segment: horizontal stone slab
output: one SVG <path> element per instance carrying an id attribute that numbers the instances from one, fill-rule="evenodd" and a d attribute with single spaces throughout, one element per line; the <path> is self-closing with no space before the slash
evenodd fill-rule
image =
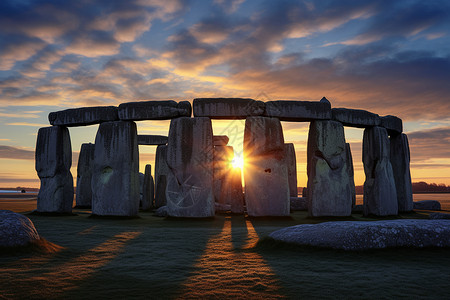
<path id="1" fill-rule="evenodd" d="M 280 100 L 276 101 L 269 101 L 265 103 L 266 105 L 265 116 L 273 117 L 277 117 L 282 121 L 289 121 L 306 122 L 316 120 L 322 120 L 331 119 L 331 104 L 327 101 L 297 101 Z"/>
<path id="2" fill-rule="evenodd" d="M 370 112 L 365 110 L 354 109 L 338 108 L 332 108 L 332 120 L 339 121 L 345 126 L 353 127 L 364 128 L 375 126 L 380 126 L 381 122 L 379 115 Z"/>
<path id="3" fill-rule="evenodd" d="M 190 117 L 192 111 L 191 104 L 187 101 L 176 102 L 172 100 L 166 100 L 164 101 L 147 101 L 133 102 L 123 103 L 119 105 L 118 111 L 119 119 L 122 120 L 129 120 L 133 121 L 144 120 L 166 120 L 181 117 Z"/>
<path id="4" fill-rule="evenodd" d="M 388 115 L 386 116 L 381 117 L 381 126 L 385 128 L 387 128 L 386 129 L 390 135 L 393 134 L 398 134 L 402 133 L 403 129 L 402 120 L 396 116 Z"/>
<path id="5" fill-rule="evenodd" d="M 227 145 L 229 141 L 229 137 L 225 135 L 216 135 L 218 136 L 213 136 L 213 142 L 214 146 L 225 146 Z"/>
<path id="6" fill-rule="evenodd" d="M 138 145 L 166 145 L 168 141 L 168 137 L 167 136 L 155 135 L 139 135 L 137 136 L 138 140 Z"/>
<path id="7" fill-rule="evenodd" d="M 265 106 L 265 102 L 244 98 L 198 98 L 193 100 L 193 111 L 195 117 L 208 117 L 214 119 L 244 119 L 249 116 L 259 116 L 264 114 Z"/>
<path id="8" fill-rule="evenodd" d="M 64 110 L 55 112 L 51 112 L 48 116 L 49 121 L 51 125 L 66 126 L 72 127 L 75 126 L 83 126 L 97 124 L 104 122 L 110 121 L 114 121 L 118 120 L 118 108 L 114 106 L 101 106 L 97 107 L 87 107 L 71 109 Z"/>

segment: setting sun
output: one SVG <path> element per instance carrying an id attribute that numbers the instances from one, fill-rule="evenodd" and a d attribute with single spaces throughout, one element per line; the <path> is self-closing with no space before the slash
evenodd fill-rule
<path id="1" fill-rule="evenodd" d="M 243 157 L 240 155 L 235 155 L 235 156 L 231 162 L 231 163 L 234 169 L 235 168 L 239 168 L 243 169 L 244 163 Z"/>

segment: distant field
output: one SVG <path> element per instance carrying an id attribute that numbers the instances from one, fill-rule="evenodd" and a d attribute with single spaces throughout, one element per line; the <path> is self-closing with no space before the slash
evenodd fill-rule
<path id="1" fill-rule="evenodd" d="M 114 298 L 140 298 L 163 299 L 184 298 L 292 298 L 350 299 L 355 298 L 373 299 L 402 297 L 407 298 L 435 299 L 448 297 L 450 290 L 450 249 L 396 249 L 356 253 L 338 251 L 283 247 L 265 242 L 256 245 L 258 241 L 273 231 L 283 227 L 297 224 L 323 222 L 327 219 L 308 219 L 305 211 L 293 213 L 291 218 L 276 218 L 250 219 L 243 216 L 219 215 L 210 220 L 170 219 L 154 217 L 150 212 L 141 212 L 139 219 L 119 220 L 89 218 L 89 210 L 73 210 L 78 216 L 52 217 L 29 215 L 41 235 L 50 242 L 55 244 L 53 253 L 0 254 L 0 295 L 6 298 L 79 298 L 83 299 Z M 0 200 L 0 209 L 12 209 L 16 211 L 30 211 L 35 208 L 35 200 L 24 199 Z M 400 216 L 411 218 L 426 218 L 428 213 L 420 212 Z M 352 220 L 370 220 L 354 214 Z"/>

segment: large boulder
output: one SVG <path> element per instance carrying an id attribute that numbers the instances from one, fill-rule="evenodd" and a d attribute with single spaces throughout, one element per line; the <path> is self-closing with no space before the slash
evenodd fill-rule
<path id="1" fill-rule="evenodd" d="M 0 248 L 7 247 L 12 247 L 25 246 L 40 239 L 39 235 L 34 225 L 30 219 L 20 214 L 7 210 L 0 210 Z"/>
<path id="2" fill-rule="evenodd" d="M 156 208 L 158 208 L 166 205 L 166 191 L 167 181 L 168 175 L 170 171 L 167 162 L 167 145 L 161 145 L 156 148 L 155 163 L 155 197 L 154 204 Z"/>
<path id="3" fill-rule="evenodd" d="M 83 126 L 102 123 L 102 122 L 113 121 L 118 120 L 118 108 L 113 106 L 103 106 L 99 107 L 89 107 L 70 109 L 55 112 L 51 112 L 48 117 L 49 121 L 51 125 L 65 126 L 69 127 L 74 126 Z"/>
<path id="4" fill-rule="evenodd" d="M 385 127 L 389 135 L 397 135 L 401 133 L 402 133 L 403 129 L 402 120 L 399 118 L 395 116 L 389 115 L 381 117 L 380 116 L 381 121 L 381 125 L 379 126 Z"/>
<path id="5" fill-rule="evenodd" d="M 282 121 L 292 121 L 303 122 L 316 120 L 331 119 L 331 104 L 327 101 L 296 101 L 280 100 L 278 101 L 269 101 L 265 103 L 266 105 L 265 116 L 273 117 L 277 117 Z"/>
<path id="6" fill-rule="evenodd" d="M 167 144 L 168 138 L 167 136 L 155 135 L 138 135 L 138 145 L 165 145 Z"/>
<path id="7" fill-rule="evenodd" d="M 120 216 L 129 217 L 138 215 L 139 203 L 139 159 L 136 124 L 129 121 L 118 121 L 114 122 L 105 122 L 100 125 L 95 140 L 95 154 L 92 177 L 92 189 L 93 193 L 92 204 L 92 214 L 102 216 Z"/>
<path id="8" fill-rule="evenodd" d="M 154 183 L 153 178 L 151 174 L 151 165 L 147 164 L 145 168 L 145 173 L 143 183 L 143 188 L 142 207 L 143 210 L 147 210 L 152 208 L 154 199 Z"/>
<path id="9" fill-rule="evenodd" d="M 90 208 L 92 204 L 92 188 L 91 184 L 92 176 L 92 171 L 94 156 L 95 149 L 95 145 L 91 143 L 85 143 L 81 145 L 81 147 L 78 161 L 77 172 L 76 199 L 76 207 L 81 208 L 85 207 Z"/>
<path id="10" fill-rule="evenodd" d="M 298 225 L 281 229 L 270 234 L 274 240 L 301 245 L 337 249 L 356 251 L 360 250 L 379 249 L 398 247 L 418 248 L 431 247 L 450 247 L 450 222 L 445 220 L 405 219 L 403 220 L 389 220 L 365 222 L 353 221 L 326 222 L 318 224 L 306 224 Z"/>
<path id="11" fill-rule="evenodd" d="M 40 179 L 41 184 L 37 200 L 37 211 L 48 213 L 71 213 L 73 201 L 74 196 L 73 179 L 70 169 L 72 161 L 71 145 L 69 132 L 66 127 L 58 126 L 39 128 L 35 153 L 35 168 Z"/>
<path id="12" fill-rule="evenodd" d="M 262 117 L 248 117 L 245 122 L 244 141 L 244 159 L 246 166 L 244 171 L 245 191 L 245 200 L 248 216 L 288 216 L 290 213 L 289 190 L 288 173 L 285 156 L 284 140 L 283 133 L 280 121 L 276 118 Z"/>
<path id="13" fill-rule="evenodd" d="M 441 210 L 441 205 L 439 201 L 433 200 L 423 200 L 421 201 L 417 201 L 413 202 L 413 209 L 424 210 Z"/>
<path id="14" fill-rule="evenodd" d="M 187 101 L 176 102 L 172 100 L 165 101 L 149 101 L 131 102 L 119 104 L 118 113 L 120 120 L 136 121 L 139 120 L 164 120 L 171 119 L 179 117 L 191 117 L 191 104 Z"/>
<path id="15" fill-rule="evenodd" d="M 376 127 L 368 128 L 364 130 L 363 143 L 363 161 L 366 178 L 364 185 L 364 198 L 363 202 L 364 208 L 364 215 L 372 214 L 377 216 L 398 215 L 398 206 L 397 195 L 392 167 L 390 160 L 390 144 L 386 128 Z"/>
<path id="16" fill-rule="evenodd" d="M 308 193 L 309 215 L 314 217 L 323 216 L 347 216 L 351 215 L 352 201 L 351 180 L 348 172 L 346 144 L 345 142 L 344 129 L 341 123 L 333 121 L 315 121 L 310 124 L 308 140 L 307 157 L 308 157 L 307 166 L 308 184 L 307 189 Z"/>
<path id="17" fill-rule="evenodd" d="M 198 98 L 193 100 L 193 112 L 195 117 L 208 117 L 214 119 L 244 119 L 249 116 L 256 116 L 263 115 L 265 108 L 265 103 L 261 101 L 257 101 L 252 99 L 238 98 Z"/>
<path id="18" fill-rule="evenodd" d="M 390 135 L 390 161 L 392 166 L 397 194 L 398 208 L 399 212 L 408 212 L 413 210 L 413 199 L 412 184 L 410 170 L 410 153 L 408 140 L 405 134 Z"/>
<path id="19" fill-rule="evenodd" d="M 285 146 L 285 155 L 288 174 L 289 187 L 290 197 L 297 197 L 298 193 L 297 186 L 297 176 L 296 159 L 295 148 L 293 143 L 286 143 Z"/>
<path id="20" fill-rule="evenodd" d="M 215 209 L 213 191 L 213 163 L 214 155 L 212 125 L 210 119 L 202 117 L 190 118 L 182 117 L 171 121 L 169 132 L 169 139 L 167 147 L 167 163 L 169 167 L 169 172 L 167 180 L 166 196 L 168 216 L 176 217 L 212 217 L 215 213 Z"/>
<path id="21" fill-rule="evenodd" d="M 346 126 L 362 128 L 366 128 L 374 126 L 378 126 L 382 123 L 379 115 L 364 110 L 341 108 L 332 108 L 332 119 L 341 123 Z"/>

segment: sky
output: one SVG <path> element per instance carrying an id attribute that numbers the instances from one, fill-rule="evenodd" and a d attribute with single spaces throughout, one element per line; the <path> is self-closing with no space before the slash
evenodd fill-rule
<path id="1" fill-rule="evenodd" d="M 368 1 L 278 1 L 220 0 L 209 1 L 103 0 L 55 1 L 47 0 L 2 0 L 0 4 L 0 187 L 39 187 L 39 180 L 34 169 L 34 151 L 38 128 L 48 126 L 48 112 L 85 106 L 117 105 L 124 102 L 144 100 L 190 100 L 200 97 L 242 97 L 263 100 L 298 100 L 317 101 L 326 96 L 334 107 L 364 109 L 382 115 L 395 115 L 401 118 L 410 143 L 412 180 L 450 184 L 450 1 Z M 306 186 L 306 150 L 308 123 L 282 122 L 285 141 L 294 143 L 297 157 L 298 186 Z M 355 169 L 355 184 L 362 185 L 365 179 L 361 159 L 362 129 L 346 128 L 346 139 L 351 145 Z M 213 121 L 214 134 L 228 134 L 237 154 L 241 151 L 244 121 Z M 98 126 L 69 128 L 72 140 L 73 160 L 72 173 L 76 178 L 76 163 L 81 143 L 94 142 Z M 138 121 L 138 134 L 168 134 L 169 121 Z M 140 146 L 140 169 L 142 173 L 147 163 L 154 165 L 155 146 Z"/>

